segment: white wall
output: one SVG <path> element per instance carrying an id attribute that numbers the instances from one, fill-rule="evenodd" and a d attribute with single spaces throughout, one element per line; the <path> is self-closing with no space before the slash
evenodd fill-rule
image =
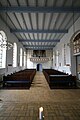
<path id="1" fill-rule="evenodd" d="M 33 62 L 30 61 L 30 59 L 33 54 L 33 50 L 27 50 L 27 67 L 28 69 L 33 68 L 35 68 L 33 66 Z"/>
<path id="2" fill-rule="evenodd" d="M 8 64 L 12 64 L 13 65 L 13 51 L 12 47 L 11 49 L 6 51 L 7 55 L 6 53 L 6 68 L 4 69 L 0 69 L 0 74 L 8 74 L 12 73 L 16 71 L 18 71 L 22 69 L 24 69 L 24 67 L 20 67 L 19 64 L 19 58 L 20 52 L 19 54 L 20 50 L 20 47 L 22 47 L 23 51 L 26 51 L 23 47 L 21 43 L 19 42 L 18 41 L 16 37 L 11 33 L 10 32 L 9 28 L 6 26 L 4 22 L 0 19 L 0 30 L 3 30 L 6 34 L 9 42 L 10 40 L 12 43 L 16 42 L 17 44 L 18 49 L 17 47 L 18 52 L 17 55 L 18 53 L 17 60 L 17 64 L 18 66 L 14 68 L 13 67 L 13 66 L 8 66 Z M 24 60 L 23 59 L 23 61 L 24 61 Z"/>
<path id="3" fill-rule="evenodd" d="M 59 51 L 60 55 L 59 56 L 59 65 L 57 66 L 55 66 L 56 61 L 55 56 L 54 54 L 53 56 L 53 68 L 70 74 L 73 73 L 71 74 L 76 75 L 76 67 L 74 58 L 73 53 L 70 52 L 72 52 L 71 47 L 70 48 L 67 44 L 71 42 L 72 37 L 74 33 L 73 32 L 73 25 L 69 30 L 67 34 L 66 33 L 60 41 L 61 42 L 57 44 L 57 45 L 53 50 L 53 54 L 57 51 Z M 75 32 L 80 30 L 80 18 L 75 22 L 74 26 L 75 24 Z M 70 64 L 70 66 L 68 66 L 64 65 L 64 61 L 63 50 L 62 50 L 64 45 L 65 43 L 65 51 L 66 55 L 65 53 L 66 57 L 66 64 Z M 60 65 L 61 63 L 61 67 Z"/>

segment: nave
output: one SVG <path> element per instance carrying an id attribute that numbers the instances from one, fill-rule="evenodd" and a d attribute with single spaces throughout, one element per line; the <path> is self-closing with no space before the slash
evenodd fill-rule
<path id="1" fill-rule="evenodd" d="M 31 86 L 30 89 L 26 90 L 28 89 L 17 90 L 19 89 L 13 90 L 0 90 L 0 120 L 39 120 L 39 108 L 43 106 L 44 120 L 80 120 L 80 89 L 50 89 L 46 80 L 42 72 L 36 72 L 36 74 L 34 78 Z"/>

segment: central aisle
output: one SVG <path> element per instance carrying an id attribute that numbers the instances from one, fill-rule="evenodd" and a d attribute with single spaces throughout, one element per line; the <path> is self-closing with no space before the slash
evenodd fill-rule
<path id="1" fill-rule="evenodd" d="M 41 101 L 39 102 L 44 101 L 49 101 L 51 97 L 50 96 L 50 91 L 51 91 L 45 78 L 42 72 L 37 72 L 35 76 L 31 86 L 30 89 L 30 95 L 33 99 L 35 101 L 39 101 L 37 102 Z"/>

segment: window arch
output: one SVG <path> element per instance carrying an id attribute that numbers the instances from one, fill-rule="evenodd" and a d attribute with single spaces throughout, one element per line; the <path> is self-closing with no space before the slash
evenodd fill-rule
<path id="1" fill-rule="evenodd" d="M 5 68 L 6 64 L 6 45 L 7 37 L 4 31 L 1 30 L 0 33 L 0 68 Z"/>
<path id="2" fill-rule="evenodd" d="M 77 35 L 76 36 L 73 41 L 73 50 L 74 54 L 80 53 L 80 33 Z"/>

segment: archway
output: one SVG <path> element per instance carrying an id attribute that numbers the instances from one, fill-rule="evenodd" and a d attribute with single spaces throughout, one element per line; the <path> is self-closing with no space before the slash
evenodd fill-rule
<path id="1" fill-rule="evenodd" d="M 42 71 L 42 64 L 37 64 L 37 71 Z"/>

